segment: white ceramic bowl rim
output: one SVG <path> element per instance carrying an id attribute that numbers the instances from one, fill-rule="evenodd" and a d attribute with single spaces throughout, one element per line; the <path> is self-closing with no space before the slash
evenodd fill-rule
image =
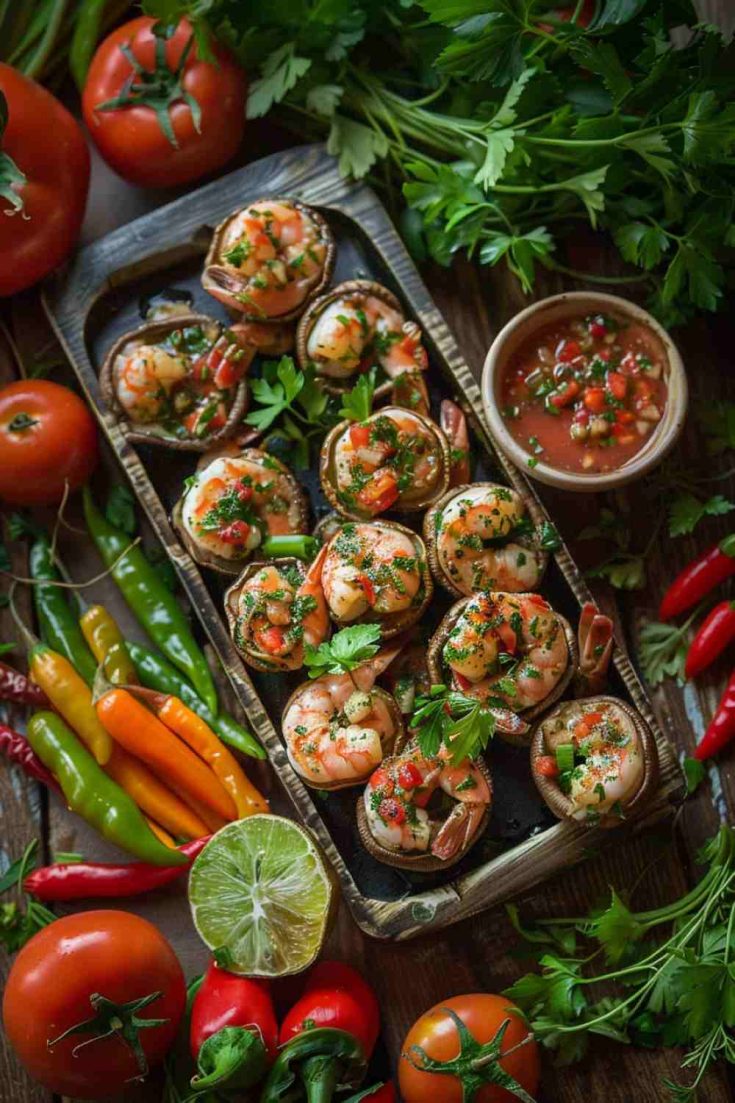
<path id="1" fill-rule="evenodd" d="M 674 444 L 682 428 L 686 412 L 688 391 L 684 366 L 680 355 L 669 334 L 651 314 L 633 302 L 607 293 L 592 291 L 563 292 L 531 304 L 509 320 L 496 336 L 487 354 L 482 375 L 482 399 L 486 417 L 493 439 L 519 469 L 530 477 L 553 486 L 579 491 L 599 491 L 622 485 L 640 477 L 661 461 Z M 605 310 L 629 317 L 651 329 L 659 338 L 666 354 L 667 364 L 665 369 L 668 392 L 664 415 L 642 448 L 617 469 L 604 473 L 566 471 L 545 462 L 540 457 L 536 466 L 528 466 L 529 454 L 511 435 L 500 412 L 496 391 L 501 372 L 509 357 L 532 330 L 569 315 L 576 314 L 581 310 L 588 312 Z M 527 327 L 528 320 L 538 316 L 537 326 Z"/>

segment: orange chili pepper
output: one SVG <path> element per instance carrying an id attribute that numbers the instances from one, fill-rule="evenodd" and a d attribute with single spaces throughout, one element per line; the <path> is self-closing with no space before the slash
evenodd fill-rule
<path id="1" fill-rule="evenodd" d="M 197 838 L 208 833 L 207 825 L 186 803 L 172 792 L 147 767 L 116 744 L 111 757 L 104 767 L 106 772 L 135 802 L 141 810 L 168 831 L 187 840 Z"/>
<path id="2" fill-rule="evenodd" d="M 125 689 L 111 689 L 96 702 L 97 716 L 111 737 L 132 754 L 143 760 L 160 776 L 164 776 L 186 793 L 192 795 L 226 819 L 233 820 L 236 816 L 236 808 L 231 798 L 206 765 L 143 705 Z"/>
<path id="3" fill-rule="evenodd" d="M 209 834 L 217 833 L 222 827 L 226 826 L 229 821 L 216 813 L 194 797 L 187 793 L 182 791 L 178 786 L 172 784 L 171 787 L 175 794 L 189 805 L 197 817 L 203 821 L 207 828 Z"/>
<path id="4" fill-rule="evenodd" d="M 267 801 L 249 780 L 235 758 L 201 717 L 174 696 L 167 696 L 157 711 L 159 719 L 178 736 L 202 759 L 208 764 L 234 802 L 239 819 L 258 813 L 268 812 L 269 806 Z"/>

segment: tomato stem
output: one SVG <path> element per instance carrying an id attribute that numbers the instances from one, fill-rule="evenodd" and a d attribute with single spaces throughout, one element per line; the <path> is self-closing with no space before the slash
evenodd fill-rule
<path id="1" fill-rule="evenodd" d="M 138 1071 L 135 1079 L 141 1079 L 147 1075 L 148 1069 L 147 1058 L 140 1039 L 140 1031 L 165 1025 L 169 1022 L 169 1018 L 149 1019 L 140 1019 L 137 1013 L 163 996 L 160 990 L 120 1005 L 97 993 L 93 993 L 89 998 L 94 1015 L 68 1029 L 47 1043 L 49 1050 L 68 1037 L 79 1034 L 93 1035 L 73 1048 L 72 1056 L 76 1057 L 80 1050 L 98 1041 L 114 1036 L 119 1038 L 128 1048 L 134 1057 Z"/>

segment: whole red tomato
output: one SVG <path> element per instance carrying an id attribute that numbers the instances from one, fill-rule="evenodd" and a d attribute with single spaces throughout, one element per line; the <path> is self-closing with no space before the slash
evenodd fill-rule
<path id="1" fill-rule="evenodd" d="M 170 944 L 149 921 L 122 911 L 100 910 L 60 918 L 36 934 L 20 951 L 9 973 L 3 1000 L 3 1021 L 6 1035 L 29 1074 L 55 1094 L 93 1100 L 117 1092 L 163 1059 L 174 1039 L 186 1003 L 186 987 L 180 964 Z M 119 1026 L 110 1034 L 117 1020 L 128 1024 L 135 1016 L 143 1020 L 164 1020 L 160 1025 L 137 1027 L 144 1060 L 140 1063 Z M 61 1037 L 79 1024 L 85 1024 L 84 1030 Z"/>
<path id="2" fill-rule="evenodd" d="M 83 118 L 102 156 L 122 177 L 140 186 L 165 187 L 190 182 L 224 165 L 238 149 L 244 132 L 247 83 L 243 72 L 224 48 L 214 47 L 215 61 L 199 61 L 190 23 L 182 18 L 169 38 L 164 38 L 164 30 L 153 18 L 139 17 L 115 29 L 99 46 L 90 67 L 82 98 Z"/>
<path id="3" fill-rule="evenodd" d="M 78 236 L 84 214 L 89 182 L 89 152 L 81 129 L 68 111 L 48 91 L 7 64 L 0 63 L 0 93 L 6 100 L 7 122 L 3 126 L 5 113 L 0 101 L 0 271 L 0 296 L 7 296 L 31 286 L 51 271 L 67 256 Z"/>
<path id="4" fill-rule="evenodd" d="M 52 504 L 60 502 L 67 480 L 71 491 L 76 489 L 87 481 L 96 463 L 98 455 L 97 430 L 93 416 L 82 400 L 68 388 L 46 380 L 21 380 L 0 388 L 0 500 L 13 505 Z"/>
<path id="5" fill-rule="evenodd" d="M 487 994 L 471 994 L 448 999 L 428 1010 L 413 1025 L 404 1041 L 399 1068 L 399 1087 L 403 1103 L 460 1103 L 469 1096 L 470 1086 L 480 1081 L 483 1085 L 472 1095 L 473 1103 L 511 1103 L 532 1100 L 539 1083 L 539 1053 L 535 1041 L 529 1039 L 529 1031 L 512 1002 L 502 996 Z M 426 1072 L 420 1067 L 426 1058 L 443 1064 L 443 1071 Z M 461 1042 L 457 1018 L 467 1027 L 472 1039 Z"/>

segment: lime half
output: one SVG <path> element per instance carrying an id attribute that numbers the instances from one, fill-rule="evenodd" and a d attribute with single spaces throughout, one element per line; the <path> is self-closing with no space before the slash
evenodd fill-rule
<path id="1" fill-rule="evenodd" d="M 301 972 L 316 959 L 324 942 L 337 900 L 334 873 L 307 829 L 280 816 L 261 814 L 234 822 L 219 830 L 196 859 L 190 872 L 189 897 L 194 925 L 203 941 L 231 973 L 271 978 Z"/>

